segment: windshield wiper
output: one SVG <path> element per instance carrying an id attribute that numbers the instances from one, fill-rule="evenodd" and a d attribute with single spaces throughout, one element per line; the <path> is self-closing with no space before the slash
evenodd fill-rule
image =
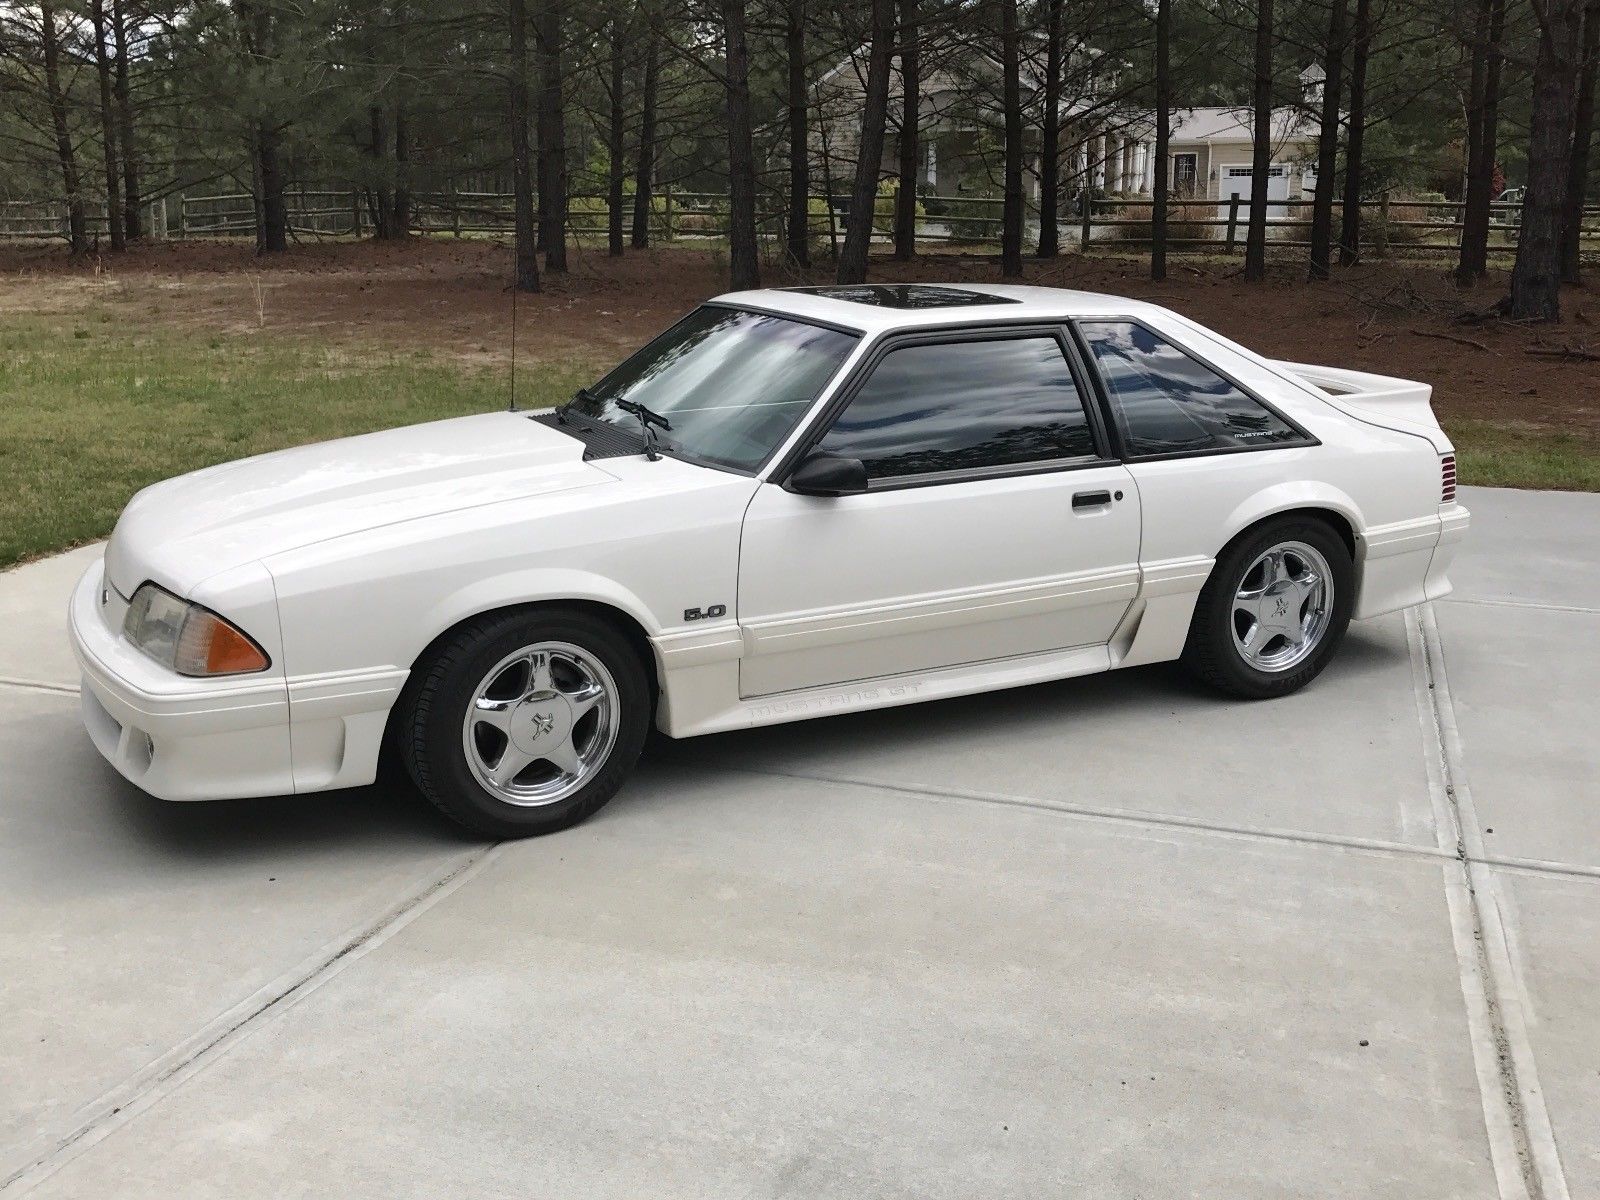
<path id="1" fill-rule="evenodd" d="M 592 398 L 590 394 L 586 388 L 580 387 L 573 394 L 568 401 L 556 407 L 554 414 L 559 424 L 567 424 L 567 412 L 575 402 L 589 402 Z"/>
<path id="2" fill-rule="evenodd" d="M 655 427 L 670 431 L 672 427 L 669 420 L 640 403 L 626 400 L 618 400 L 615 405 L 621 410 L 629 413 L 638 419 L 644 436 L 647 458 L 651 461 L 657 461 L 660 457 L 658 438 Z"/>

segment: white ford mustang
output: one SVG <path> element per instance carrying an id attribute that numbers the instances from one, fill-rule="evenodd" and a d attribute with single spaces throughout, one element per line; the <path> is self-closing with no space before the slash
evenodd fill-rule
<path id="1" fill-rule="evenodd" d="M 650 725 L 680 737 L 965 694 L 1177 658 L 1232 695 L 1271 698 L 1305 686 L 1328 662 L 1349 622 L 1440 597 L 1469 515 L 1455 500 L 1454 459 L 1421 383 L 1267 360 L 1171 311 L 1117 297 L 1039 288 L 891 285 L 733 293 L 700 307 L 559 410 L 478 415 L 294 449 L 198 471 L 138 493 L 71 600 L 71 636 L 82 668 L 84 720 L 96 746 L 130 781 L 169 800 L 271 795 L 365 785 L 395 755 L 434 804 L 471 829 L 496 838 L 546 832 L 582 819 L 612 797 L 634 765 Z"/>

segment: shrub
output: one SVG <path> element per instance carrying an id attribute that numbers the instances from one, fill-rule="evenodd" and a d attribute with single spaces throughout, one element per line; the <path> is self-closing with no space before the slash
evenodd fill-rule
<path id="1" fill-rule="evenodd" d="M 940 217 L 949 230 L 952 240 L 974 242 L 999 241 L 1002 206 L 993 200 L 980 197 L 945 197 L 938 200 L 938 210 L 934 215 Z"/>
<path id="2" fill-rule="evenodd" d="M 892 234 L 894 226 L 894 215 L 899 189 L 898 179 L 888 179 L 880 183 L 874 207 L 874 217 L 873 224 L 875 232 L 885 234 Z M 927 217 L 927 210 L 920 196 L 916 205 L 916 215 L 919 219 Z"/>
<path id="3" fill-rule="evenodd" d="M 1216 219 L 1218 209 L 1213 201 L 1178 201 L 1168 205 L 1167 236 L 1172 241 L 1214 240 L 1226 233 L 1224 228 L 1201 223 Z M 1110 218 L 1124 223 L 1111 227 L 1108 239 L 1147 242 L 1152 238 L 1152 210 L 1149 205 L 1115 206 L 1107 210 Z"/>
<path id="4" fill-rule="evenodd" d="M 1443 198 L 1437 191 L 1424 193 L 1391 195 L 1387 223 L 1380 212 L 1369 209 L 1363 213 L 1362 240 L 1375 240 L 1383 234 L 1388 245 L 1415 245 L 1451 235 L 1449 230 L 1423 229 L 1403 222 L 1441 222 L 1459 219 L 1454 209 L 1439 206 Z"/>
<path id="5" fill-rule="evenodd" d="M 729 206 L 726 199 L 718 197 L 707 199 L 698 199 L 691 204 L 678 200 L 678 208 L 674 215 L 674 230 L 678 233 L 713 234 L 726 235 L 729 227 Z"/>

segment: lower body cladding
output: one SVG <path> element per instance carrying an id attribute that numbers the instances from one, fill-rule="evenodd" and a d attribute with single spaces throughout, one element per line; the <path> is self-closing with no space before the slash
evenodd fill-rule
<path id="1" fill-rule="evenodd" d="M 174 675 L 133 648 L 120 636 L 120 624 L 101 612 L 102 571 L 98 562 L 83 576 L 72 598 L 68 625 L 83 677 L 82 704 L 85 727 L 98 750 L 130 781 L 160 799 L 193 800 L 285 795 L 365 785 L 375 780 L 387 719 L 409 675 L 403 668 L 292 677 L 262 676 L 201 681 Z M 686 737 L 1027 685 L 1177 658 L 1183 649 L 1196 601 L 1214 560 L 1195 558 L 1142 566 L 1136 595 L 1126 606 L 1107 642 L 753 696 L 740 694 L 740 666 L 749 652 L 744 631 L 734 622 L 652 638 L 661 688 L 657 725 L 670 736 Z M 1370 617 L 1438 598 L 1450 592 L 1447 570 L 1468 528 L 1467 511 L 1455 505 L 1434 518 L 1368 531 L 1357 546 L 1355 616 Z"/>
<path id="2" fill-rule="evenodd" d="M 1104 672 L 1111 669 L 1174 658 L 1181 652 L 1197 596 L 1212 566 L 1212 559 L 1194 558 L 1147 567 L 1134 577 L 1100 632 L 1112 627 L 1109 642 L 1067 646 L 897 674 L 756 695 L 741 695 L 741 666 L 754 656 L 748 634 L 735 625 L 656 639 L 658 663 L 664 682 L 658 725 L 671 736 L 684 737 L 953 697 Z M 1038 621 L 1041 615 L 1030 609 L 1020 618 L 998 604 L 973 610 L 998 627 Z M 1106 607 L 1105 589 L 1084 589 L 1074 597 L 1084 611 Z M 896 638 L 929 636 L 920 633 L 884 635 Z M 751 671 L 743 679 L 763 679 L 765 674 Z"/>
<path id="3" fill-rule="evenodd" d="M 754 696 L 741 686 L 741 667 L 753 650 L 747 633 L 731 621 L 717 628 L 669 635 L 654 639 L 662 685 L 658 726 L 670 736 L 685 737 L 960 696 L 1177 659 L 1183 653 L 1196 603 L 1216 560 L 1199 557 L 1140 565 L 1136 597 L 1127 606 L 1107 644 L 1082 645 Z M 1368 530 L 1357 544 L 1355 618 L 1375 617 L 1446 596 L 1451 591 L 1448 570 L 1467 532 L 1470 517 L 1467 509 L 1453 504 L 1436 515 Z"/>
<path id="4" fill-rule="evenodd" d="M 82 675 L 81 705 L 85 727 L 96 748 L 125 777 L 152 796 L 177 801 L 285 795 L 367 784 L 375 779 L 385 723 L 408 672 L 399 670 L 285 680 L 282 676 L 244 676 L 202 681 L 173 674 L 130 646 L 101 614 L 102 566 L 96 562 L 80 580 L 69 606 L 69 634 Z"/>

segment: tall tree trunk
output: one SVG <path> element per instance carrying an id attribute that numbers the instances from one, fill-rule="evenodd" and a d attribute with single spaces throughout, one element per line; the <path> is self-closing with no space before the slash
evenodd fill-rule
<path id="1" fill-rule="evenodd" d="M 403 99 L 397 99 L 394 108 L 394 142 L 393 149 L 395 176 L 390 217 L 391 237 L 401 240 L 409 235 L 411 220 L 411 199 L 409 169 L 409 134 L 407 110 Z"/>
<path id="2" fill-rule="evenodd" d="M 1565 196 L 1562 253 L 1562 280 L 1569 283 L 1581 283 L 1581 241 L 1583 213 L 1587 190 L 1591 145 L 1594 127 L 1597 73 L 1600 69 L 1600 0 L 1589 0 L 1584 15 L 1583 60 L 1578 84 L 1571 159 Z"/>
<path id="3" fill-rule="evenodd" d="M 792 264 L 802 267 L 810 266 L 809 193 L 809 97 L 805 48 L 806 0 L 788 0 L 785 12 L 785 32 L 787 79 L 788 151 L 788 217 L 786 225 L 786 253 Z"/>
<path id="4" fill-rule="evenodd" d="M 120 252 L 126 248 L 125 231 L 121 195 L 121 172 L 117 154 L 115 109 L 113 103 L 112 67 L 107 45 L 107 24 L 104 0 L 91 0 L 90 13 L 95 44 L 94 48 L 99 100 L 99 115 L 102 140 L 106 210 L 111 251 Z"/>
<path id="5" fill-rule="evenodd" d="M 877 188 L 882 162 L 892 57 L 894 52 L 894 0 L 872 0 L 869 60 L 854 183 L 845 240 L 839 256 L 836 279 L 841 283 L 859 283 L 865 281 L 874 219 Z"/>
<path id="6" fill-rule="evenodd" d="M 1040 229 L 1037 250 L 1039 258 L 1055 257 L 1059 251 L 1060 131 L 1060 109 L 1063 69 L 1062 30 L 1064 0 L 1045 0 L 1046 63 L 1043 93 L 1042 140 L 1040 159 Z"/>
<path id="7" fill-rule="evenodd" d="M 729 238 L 731 287 L 736 290 L 760 287 L 760 269 L 756 229 L 755 163 L 754 158 L 745 0 L 722 0 L 725 59 L 725 93 L 729 172 Z"/>
<path id="8" fill-rule="evenodd" d="M 57 26 L 54 6 L 51 0 L 40 0 L 41 32 L 48 101 L 68 212 L 69 243 L 73 255 L 83 255 L 89 248 L 85 210 L 75 152 L 68 125 L 66 101 L 60 78 L 60 32 Z"/>
<path id="9" fill-rule="evenodd" d="M 1365 91 L 1371 36 L 1370 0 L 1357 0 L 1353 37 L 1345 174 L 1341 218 L 1339 262 L 1347 267 L 1359 261 L 1359 245 L 1361 221 L 1362 163 L 1365 119 Z"/>
<path id="10" fill-rule="evenodd" d="M 288 224 L 285 185 L 280 156 L 280 129 L 270 121 L 270 114 L 258 113 L 250 132 L 254 203 L 256 212 L 256 251 L 258 255 L 287 252 Z M 270 63 L 275 57 L 273 7 L 262 0 L 236 0 L 235 11 L 241 23 L 245 51 L 258 63 Z"/>
<path id="11" fill-rule="evenodd" d="M 625 87 L 625 72 L 629 30 L 622 19 L 614 19 L 611 24 L 612 40 L 610 63 L 608 130 L 607 144 L 608 148 L 608 251 L 611 256 L 622 256 L 624 252 L 624 215 L 626 167 L 625 156 L 625 111 L 623 103 Z"/>
<path id="12" fill-rule="evenodd" d="M 1001 273 L 1003 278 L 1016 278 L 1022 275 L 1022 248 L 1024 205 L 1022 166 L 1022 121 L 1020 79 L 1021 61 L 1017 14 L 1017 0 L 1000 0 L 1000 36 L 1003 79 L 1004 163 L 1003 200 L 1001 231 Z"/>
<path id="13" fill-rule="evenodd" d="M 143 205 L 135 146 L 134 117 L 130 83 L 127 26 L 124 0 L 113 0 L 111 14 L 113 38 L 116 56 L 115 73 L 115 91 L 118 119 L 118 137 L 123 177 L 123 201 L 125 236 L 130 242 L 143 236 L 142 209 Z"/>
<path id="14" fill-rule="evenodd" d="M 637 249 L 649 246 L 649 223 L 651 214 L 657 117 L 656 109 L 659 68 L 659 49 L 658 36 L 652 27 L 646 30 L 647 42 L 641 102 L 641 125 L 635 173 L 635 185 L 632 222 L 632 243 Z"/>
<path id="15" fill-rule="evenodd" d="M 508 0 L 510 58 L 508 101 L 511 136 L 515 219 L 513 288 L 534 293 L 540 290 L 540 283 L 532 153 L 529 132 L 529 99 L 527 41 L 527 16 L 525 0 Z"/>
<path id="16" fill-rule="evenodd" d="M 369 106 L 369 137 L 367 153 L 373 164 L 372 203 L 368 205 L 373 219 L 374 235 L 379 241 L 392 238 L 392 190 L 389 182 L 391 174 L 391 142 L 383 99 L 380 94 Z"/>
<path id="17" fill-rule="evenodd" d="M 894 217 L 894 257 L 907 262 L 916 255 L 916 210 L 917 206 L 920 126 L 920 36 L 918 0 L 900 0 L 899 40 L 902 87 L 902 107 L 898 146 L 898 180 Z"/>
<path id="18" fill-rule="evenodd" d="M 399 71 L 393 91 L 392 114 L 393 135 L 391 151 L 392 175 L 391 205 L 386 217 L 391 239 L 404 239 L 410 232 L 411 214 L 410 139 L 407 82 L 411 75 L 408 32 L 409 17 L 404 0 L 394 0 L 390 13 L 390 23 L 395 35 L 394 54 Z"/>
<path id="19" fill-rule="evenodd" d="M 1513 319 L 1560 321 L 1559 299 L 1562 222 L 1571 156 L 1578 69 L 1582 37 L 1583 0 L 1531 0 L 1539 9 L 1539 45 L 1533 81 L 1533 103 L 1528 155 L 1528 176 L 1516 259 L 1511 280 L 1508 310 Z"/>
<path id="20" fill-rule="evenodd" d="M 386 108 L 388 86 L 384 64 L 390 60 L 383 38 L 386 7 L 380 2 L 367 11 L 364 28 L 366 53 L 373 65 L 373 91 L 367 107 L 368 133 L 365 155 L 370 164 L 367 189 L 367 206 L 376 240 L 388 240 L 392 235 L 391 214 L 392 146 Z"/>
<path id="21" fill-rule="evenodd" d="M 1314 193 L 1310 243 L 1309 279 L 1324 280 L 1329 276 L 1333 202 L 1336 185 L 1337 158 L 1348 8 L 1348 0 L 1331 0 L 1324 62 L 1324 76 L 1318 149 L 1317 185 Z"/>
<path id="22" fill-rule="evenodd" d="M 1243 277 L 1246 281 L 1257 282 L 1265 278 L 1265 254 L 1272 145 L 1274 13 L 1272 0 L 1258 0 L 1254 65 L 1252 180 Z"/>
<path id="23" fill-rule="evenodd" d="M 1467 113 L 1468 150 L 1467 175 L 1463 211 L 1463 227 L 1455 276 L 1458 286 L 1470 286 L 1487 273 L 1487 254 L 1494 176 L 1497 157 L 1499 90 L 1503 64 L 1502 41 L 1504 32 L 1506 0 L 1480 0 L 1473 41 L 1473 64 Z"/>
<path id="24" fill-rule="evenodd" d="M 1152 199 L 1152 225 L 1151 278 L 1156 281 L 1165 281 L 1169 190 L 1169 156 L 1171 95 L 1170 63 L 1171 13 L 1170 0 L 1158 0 L 1156 15 L 1156 65 L 1155 70 L 1156 120 L 1154 193 Z"/>
<path id="25" fill-rule="evenodd" d="M 545 252 L 545 270 L 551 272 L 565 272 L 567 268 L 566 250 L 567 182 L 563 47 L 563 12 L 561 0 L 542 0 L 534 26 L 539 50 L 541 82 L 538 117 L 540 246 Z"/>
<path id="26" fill-rule="evenodd" d="M 257 124 L 255 132 L 255 171 L 258 199 L 257 254 L 286 252 L 288 247 L 288 219 L 284 177 L 281 163 L 279 130 L 268 122 L 262 121 Z"/>

